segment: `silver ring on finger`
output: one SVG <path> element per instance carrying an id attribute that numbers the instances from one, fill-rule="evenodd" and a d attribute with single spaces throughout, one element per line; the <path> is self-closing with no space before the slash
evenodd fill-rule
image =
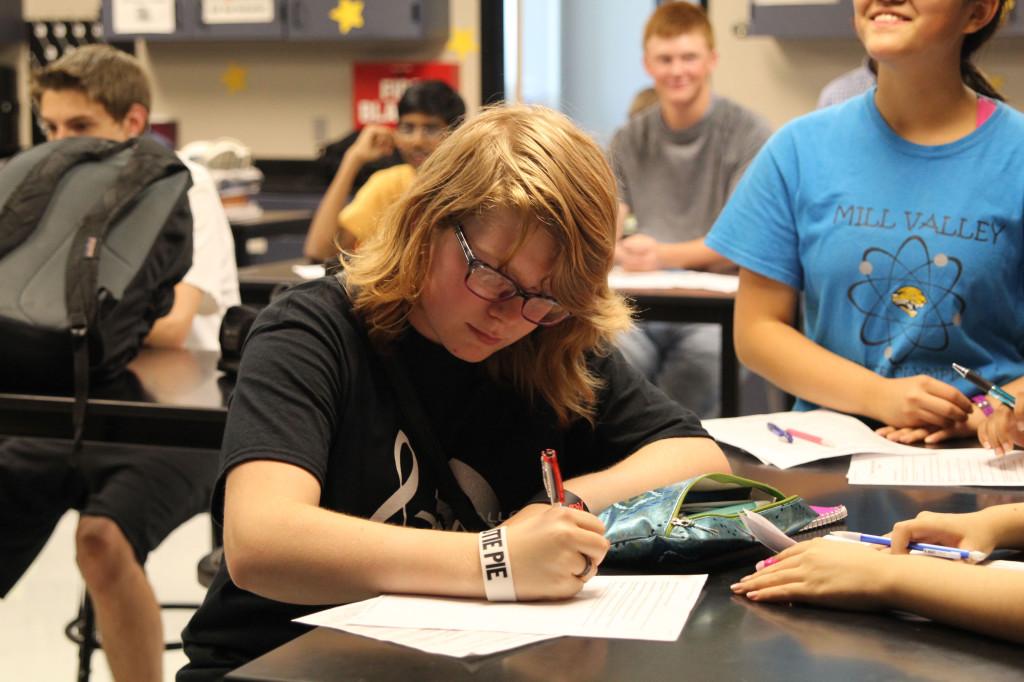
<path id="1" fill-rule="evenodd" d="M 580 573 L 572 574 L 577 578 L 581 579 L 588 575 L 593 567 L 593 563 L 591 559 L 588 555 L 581 553 L 581 556 L 585 559 L 585 564 L 583 569 Z"/>

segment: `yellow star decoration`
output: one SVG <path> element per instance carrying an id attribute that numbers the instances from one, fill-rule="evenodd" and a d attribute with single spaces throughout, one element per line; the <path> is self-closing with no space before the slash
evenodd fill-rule
<path id="1" fill-rule="evenodd" d="M 329 15 L 330 19 L 338 23 L 339 32 L 344 35 L 349 33 L 353 28 L 362 28 L 364 24 L 363 11 L 365 3 L 360 0 L 339 0 L 338 6 L 330 11 Z"/>
<path id="2" fill-rule="evenodd" d="M 228 67 L 223 73 L 220 79 L 227 89 L 229 94 L 233 94 L 247 90 L 247 76 L 248 70 L 234 63 L 230 63 Z"/>
<path id="3" fill-rule="evenodd" d="M 476 41 L 473 30 L 464 28 L 455 28 L 445 48 L 446 50 L 457 54 L 460 61 L 465 60 L 467 54 L 479 51 L 479 46 Z"/>

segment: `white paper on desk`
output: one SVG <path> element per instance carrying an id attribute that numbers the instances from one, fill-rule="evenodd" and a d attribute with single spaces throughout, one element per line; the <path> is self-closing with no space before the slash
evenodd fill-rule
<path id="1" fill-rule="evenodd" d="M 319 279 L 325 275 L 326 270 L 323 265 L 315 264 L 295 264 L 291 266 L 293 273 L 305 280 Z"/>
<path id="2" fill-rule="evenodd" d="M 640 576 L 598 576 L 589 581 L 575 598 L 558 602 L 507 603 L 478 600 L 396 595 L 388 595 L 303 617 L 300 622 L 337 628 L 356 626 L 470 631 L 476 633 L 489 632 L 497 637 L 512 633 L 551 636 L 563 635 L 665 641 L 676 641 L 707 579 L 707 575 L 644 575 Z"/>
<path id="3" fill-rule="evenodd" d="M 907 455 L 919 454 L 924 449 L 888 441 L 855 417 L 823 409 L 804 412 L 791 411 L 731 418 L 702 420 L 703 427 L 717 440 L 745 450 L 763 462 L 783 469 L 822 459 L 865 452 Z M 795 438 L 792 443 L 781 440 L 767 428 L 769 421 L 783 429 L 791 428 L 813 434 L 829 441 L 833 446 L 826 446 Z"/>
<path id="4" fill-rule="evenodd" d="M 848 482 L 852 485 L 981 486 L 1024 486 L 1024 452 L 1018 451 L 997 459 L 992 451 L 981 448 L 943 449 L 927 450 L 919 454 L 897 456 L 873 454 L 862 454 L 852 457 L 847 476 Z"/>
<path id="5" fill-rule="evenodd" d="M 609 273 L 609 285 L 616 289 L 694 289 L 730 293 L 735 293 L 738 288 L 738 276 L 687 270 L 660 270 L 640 272 L 631 272 L 616 268 Z"/>
<path id="6" fill-rule="evenodd" d="M 297 622 L 315 626 L 324 626 L 383 641 L 387 641 L 431 653 L 460 657 L 487 655 L 554 638 L 556 635 L 545 635 L 480 631 L 466 631 L 401 627 L 388 627 L 353 625 L 348 623 L 380 597 L 373 599 L 337 607 L 296 619 Z"/>

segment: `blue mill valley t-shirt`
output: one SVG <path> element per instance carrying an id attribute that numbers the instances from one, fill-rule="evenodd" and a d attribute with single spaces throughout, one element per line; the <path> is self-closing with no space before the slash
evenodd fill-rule
<path id="1" fill-rule="evenodd" d="M 952 372 L 952 361 L 972 367 L 991 380 L 1003 383 L 1024 373 L 1024 115 L 1001 103 L 985 124 L 957 142 L 935 146 L 914 145 L 895 134 L 877 111 L 873 90 L 845 103 L 801 117 L 777 132 L 753 162 L 707 238 L 707 244 L 742 267 L 804 292 L 804 332 L 815 342 L 888 378 L 926 374 L 955 385 L 967 394 L 977 390 Z"/>

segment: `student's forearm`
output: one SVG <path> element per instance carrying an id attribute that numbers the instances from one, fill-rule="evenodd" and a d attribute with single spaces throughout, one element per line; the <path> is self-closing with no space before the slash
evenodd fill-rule
<path id="1" fill-rule="evenodd" d="M 145 339 L 144 344 L 150 347 L 167 348 L 182 348 L 187 340 L 195 317 L 202 301 L 203 292 L 194 286 L 184 282 L 180 282 L 174 286 L 174 302 L 170 311 L 164 316 L 156 320 Z"/>
<path id="2" fill-rule="evenodd" d="M 594 514 L 615 503 L 646 491 L 686 479 L 699 474 L 715 472 L 731 472 L 730 465 L 718 445 L 710 438 L 671 438 L 654 442 L 642 448 L 626 459 L 603 471 L 574 478 L 565 482 L 565 487 L 583 499 Z"/>
<path id="3" fill-rule="evenodd" d="M 336 255 L 335 238 L 339 229 L 339 214 L 348 201 L 357 174 L 362 167 L 362 163 L 346 154 L 342 161 L 338 171 L 321 200 L 310 226 L 304 245 L 304 255 L 309 259 L 325 260 Z"/>
<path id="4" fill-rule="evenodd" d="M 734 267 L 731 261 L 706 246 L 703 238 L 683 242 L 658 244 L 658 258 L 662 268 L 677 268 L 699 270 L 713 270 L 720 271 Z"/>
<path id="5" fill-rule="evenodd" d="M 233 581 L 242 588 L 269 598 L 290 603 L 313 604 L 344 603 L 384 593 L 415 593 L 473 597 L 484 596 L 474 534 L 418 529 L 374 522 L 299 503 L 268 507 L 257 504 L 248 510 L 246 523 L 227 526 L 225 536 L 225 555 Z"/>
<path id="6" fill-rule="evenodd" d="M 980 517 L 984 517 L 984 521 L 993 531 L 997 547 L 1007 549 L 1019 549 L 1024 550 L 1024 503 L 998 505 L 987 508 L 977 513 Z"/>
<path id="7" fill-rule="evenodd" d="M 742 363 L 786 392 L 825 407 L 839 411 L 863 415 L 878 419 L 882 417 L 875 413 L 873 398 L 882 379 L 879 375 L 828 350 L 808 338 L 797 329 L 780 320 L 766 318 L 741 324 L 738 312 L 735 338 L 737 354 Z"/>
<path id="8" fill-rule="evenodd" d="M 885 604 L 894 609 L 908 611 L 939 621 L 1005 639 L 1024 643 L 1024 572 L 970 565 L 965 563 L 918 556 L 892 556 L 886 577 L 878 583 Z"/>

